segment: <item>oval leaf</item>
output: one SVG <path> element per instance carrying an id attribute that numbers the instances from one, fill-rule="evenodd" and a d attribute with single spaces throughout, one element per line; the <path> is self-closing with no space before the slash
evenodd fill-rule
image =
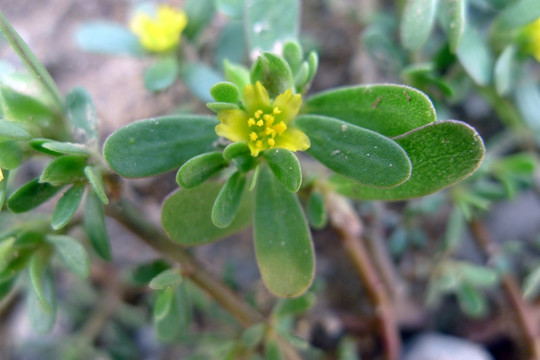
<path id="1" fill-rule="evenodd" d="M 389 189 L 376 189 L 356 184 L 348 179 L 336 176 L 330 180 L 335 190 L 347 196 L 359 199 L 370 200 L 401 200 L 431 194 L 460 181 L 474 172 L 481 164 L 485 151 L 482 139 L 472 127 L 460 121 L 449 120 L 433 123 L 395 138 L 396 142 L 404 148 L 412 162 L 412 171 L 411 178 L 402 185 Z"/>
<path id="2" fill-rule="evenodd" d="M 400 135 L 436 120 L 435 110 L 429 98 L 423 93 L 411 87 L 398 85 L 387 84 L 383 85 L 371 85 L 340 88 L 320 93 L 308 99 L 303 108 L 304 113 L 324 115 L 336 118 L 364 128 L 372 130 L 386 136 L 392 137 Z"/>
<path id="3" fill-rule="evenodd" d="M 187 161 L 178 171 L 176 177 L 177 183 L 184 188 L 191 188 L 199 185 L 208 179 L 227 165 L 227 161 L 223 157 L 222 152 L 213 152 L 199 155 Z"/>
<path id="4" fill-rule="evenodd" d="M 10 210 L 15 213 L 20 213 L 32 210 L 48 200 L 63 188 L 61 187 L 54 186 L 48 183 L 40 183 L 39 178 L 35 178 L 27 183 L 17 190 L 8 198 L 7 205 Z"/>
<path id="5" fill-rule="evenodd" d="M 47 142 L 43 142 L 41 145 L 42 148 L 52 151 L 54 153 L 74 155 L 88 155 L 89 152 L 87 147 L 84 145 L 76 143 L 66 142 L 49 141 Z"/>
<path id="6" fill-rule="evenodd" d="M 220 102 L 237 104 L 240 99 L 240 92 L 238 88 L 234 83 L 230 82 L 219 82 L 211 87 L 210 92 L 215 101 Z"/>
<path id="7" fill-rule="evenodd" d="M 263 279 L 269 290 L 279 297 L 294 297 L 300 295 L 308 289 L 314 277 L 315 262 L 313 246 L 309 229 L 301 208 L 296 196 L 285 189 L 266 166 L 260 170 L 257 188 L 254 223 L 254 239 L 257 262 Z"/>
<path id="8" fill-rule="evenodd" d="M 306 207 L 306 213 L 310 224 L 313 228 L 317 229 L 321 229 L 325 227 L 327 223 L 327 214 L 325 206 L 324 201 L 323 195 L 318 191 L 313 190 L 310 195 Z"/>
<path id="9" fill-rule="evenodd" d="M 42 286 L 45 299 L 50 306 L 50 311 L 47 312 L 40 304 L 35 291 L 29 291 L 27 295 L 27 310 L 30 322 L 34 330 L 39 333 L 42 334 L 48 333 L 53 327 L 56 319 L 57 307 L 57 302 L 54 278 L 51 271 L 48 267 L 42 275 Z"/>
<path id="10" fill-rule="evenodd" d="M 465 0 L 443 0 L 439 3 L 441 7 L 439 11 L 441 16 L 443 25 L 448 37 L 450 48 L 452 52 L 455 52 L 461 40 L 461 37 L 464 31 L 466 18 L 465 17 L 465 13 L 466 7 Z"/>
<path id="11" fill-rule="evenodd" d="M 274 98 L 288 90 L 294 87 L 294 82 L 291 69 L 286 61 L 279 56 L 265 51 L 256 61 L 253 65 L 251 71 L 251 80 L 253 83 L 260 81 L 267 90 L 270 97 Z"/>
<path id="12" fill-rule="evenodd" d="M 79 28 L 76 34 L 76 39 L 78 46 L 84 50 L 98 53 L 116 55 L 130 55 L 137 56 L 142 55 L 144 51 L 136 35 L 121 25 L 116 23 L 99 21 L 101 22 L 90 22 L 85 24 Z"/>
<path id="13" fill-rule="evenodd" d="M 52 311 L 52 307 L 48 300 L 44 290 L 44 286 L 43 275 L 48 264 L 51 253 L 51 248 L 47 246 L 43 246 L 33 254 L 30 260 L 29 267 L 30 283 L 38 301 L 44 312 L 49 313 Z"/>
<path id="14" fill-rule="evenodd" d="M 220 228 L 225 228 L 231 225 L 238 212 L 246 184 L 246 176 L 240 172 L 235 172 L 227 181 L 220 191 L 216 199 L 212 209 L 212 220 L 215 225 Z"/>
<path id="15" fill-rule="evenodd" d="M 47 235 L 46 239 L 54 245 L 65 265 L 78 276 L 82 278 L 88 277 L 90 270 L 90 263 L 88 255 L 85 249 L 77 240 L 69 236 L 57 235 Z"/>
<path id="16" fill-rule="evenodd" d="M 296 124 L 310 137 L 311 145 L 307 152 L 330 169 L 340 174 L 348 177 L 364 185 L 375 187 L 392 187 L 402 183 L 410 177 L 411 171 L 411 164 L 406 152 L 394 141 L 373 131 L 358 127 L 333 118 L 311 115 L 305 115 L 296 119 Z"/>
<path id="17" fill-rule="evenodd" d="M 86 157 L 75 155 L 65 155 L 57 158 L 53 160 L 46 166 L 41 175 L 39 181 L 43 183 L 50 183 L 51 185 L 58 186 L 84 180 L 84 169 L 86 165 Z"/>
<path id="18" fill-rule="evenodd" d="M 477 84 L 484 87 L 490 83 L 493 63 L 492 55 L 483 38 L 474 30 L 467 28 L 463 34 L 461 41 L 457 49 L 456 54 L 460 62 L 467 73 L 473 80 Z"/>
<path id="19" fill-rule="evenodd" d="M 18 167 L 21 163 L 23 159 L 23 152 L 17 141 L 8 140 L 6 141 L 0 142 L 0 168 L 6 169 L 8 170 L 12 170 Z"/>
<path id="20" fill-rule="evenodd" d="M 289 192 L 296 193 L 300 188 L 302 181 L 302 175 L 300 163 L 295 155 L 291 151 L 284 149 L 277 148 L 268 150 L 263 153 L 264 156 L 267 161 L 270 168 L 276 177 Z"/>
<path id="21" fill-rule="evenodd" d="M 0 118 L 0 138 L 4 138 L 14 140 L 27 140 L 31 138 L 31 134 L 29 133 L 25 124 L 12 121 L 2 120 Z"/>
<path id="22" fill-rule="evenodd" d="M 107 205 L 109 203 L 104 186 L 102 176 L 100 171 L 97 167 L 93 166 L 86 166 L 84 169 L 84 173 L 90 184 L 92 188 L 97 195 L 99 197 L 103 204 Z"/>
<path id="23" fill-rule="evenodd" d="M 205 102 L 212 102 L 213 100 L 210 94 L 210 90 L 213 85 L 224 80 L 222 76 L 215 70 L 201 63 L 192 63 L 190 64 L 186 64 L 181 68 L 180 75 L 184 83 L 192 93 L 202 101 Z"/>
<path id="24" fill-rule="evenodd" d="M 69 190 L 67 190 L 64 194 L 59 200 L 54 211 L 51 222 L 53 229 L 57 230 L 65 226 L 71 219 L 80 205 L 81 200 L 84 193 L 85 185 L 83 184 L 73 185 Z"/>
<path id="25" fill-rule="evenodd" d="M 160 59 L 146 70 L 144 73 L 144 82 L 145 88 L 151 91 L 156 92 L 167 88 L 174 84 L 179 72 L 179 69 L 177 61 L 174 57 L 165 57 Z"/>
<path id="26" fill-rule="evenodd" d="M 253 198 L 250 194 L 244 197 L 236 218 L 229 227 L 222 229 L 215 226 L 212 221 L 211 215 L 214 202 L 221 188 L 221 185 L 213 182 L 208 182 L 192 189 L 181 189 L 171 194 L 165 201 L 162 208 L 161 220 L 164 228 L 171 238 L 175 241 L 184 245 L 198 245 L 214 241 L 236 232 L 246 227 L 251 223 L 253 204 Z"/>
<path id="27" fill-rule="evenodd" d="M 400 31 L 401 41 L 404 47 L 409 50 L 417 50 L 426 42 L 433 27 L 437 5 L 437 0 L 407 0 L 403 13 L 401 21 L 401 26 Z"/>
<path id="28" fill-rule="evenodd" d="M 174 287 L 178 286 L 182 281 L 182 276 L 179 269 L 169 269 L 162 272 L 156 276 L 150 281 L 149 286 L 151 289 L 158 290 L 162 290 L 167 288 Z"/>
<path id="29" fill-rule="evenodd" d="M 98 120 L 92 100 L 89 93 L 83 88 L 79 87 L 74 89 L 66 95 L 66 101 L 67 115 L 73 127 L 73 136 L 77 141 L 97 149 L 99 139 L 98 126 Z"/>
<path id="30" fill-rule="evenodd" d="M 174 296 L 175 290 L 172 288 L 166 288 L 159 293 L 156 299 L 153 310 L 153 316 L 155 321 L 161 320 L 165 318 L 171 309 L 171 306 L 174 301 Z"/>
<path id="31" fill-rule="evenodd" d="M 84 225 L 87 234 L 96 252 L 105 260 L 111 260 L 111 251 L 105 222 L 105 218 L 103 204 L 100 199 L 95 193 L 94 191 L 90 190 L 87 195 L 85 203 L 84 216 Z"/>
<path id="32" fill-rule="evenodd" d="M 104 146 L 104 156 L 113 170 L 122 176 L 131 178 L 151 176 L 166 172 L 179 167 L 185 162 L 192 157 L 211 150 L 217 138 L 214 128 L 218 123 L 217 119 L 213 117 L 190 115 L 180 115 L 142 120 L 131 124 L 116 131 L 108 138 Z"/>

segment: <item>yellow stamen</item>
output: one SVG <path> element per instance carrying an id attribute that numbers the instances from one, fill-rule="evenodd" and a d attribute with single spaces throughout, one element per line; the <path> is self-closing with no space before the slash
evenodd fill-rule
<path id="1" fill-rule="evenodd" d="M 278 107 L 274 107 L 273 112 L 274 115 L 280 114 L 281 112 L 281 111 Z"/>
<path id="2" fill-rule="evenodd" d="M 263 113 L 263 111 L 259 109 L 259 110 L 256 111 L 255 114 L 254 114 L 257 119 L 261 118 L 260 117 Z"/>
<path id="3" fill-rule="evenodd" d="M 266 122 L 267 127 L 268 126 L 272 126 L 275 120 L 274 116 L 269 114 L 265 114 L 263 117 Z"/>
<path id="4" fill-rule="evenodd" d="M 275 140 L 271 138 L 267 140 L 268 145 L 271 147 L 275 145 Z"/>
<path id="5" fill-rule="evenodd" d="M 287 125 L 282 121 L 281 122 L 274 126 L 273 127 L 274 130 L 280 135 L 287 129 Z"/>
<path id="6" fill-rule="evenodd" d="M 265 131 L 265 135 L 270 135 L 275 136 L 276 131 L 270 127 L 266 127 Z"/>
<path id="7" fill-rule="evenodd" d="M 251 141 L 253 141 L 257 140 L 258 136 L 255 132 L 251 131 L 253 132 L 250 132 L 249 136 Z"/>
<path id="8" fill-rule="evenodd" d="M 249 118 L 248 121 L 248 125 L 250 126 L 254 126 L 255 124 L 255 120 L 253 118 Z"/>
<path id="9" fill-rule="evenodd" d="M 259 139 L 256 143 L 256 147 L 258 148 L 262 148 L 262 141 L 260 140 Z"/>
<path id="10" fill-rule="evenodd" d="M 264 125 L 264 121 L 261 119 L 262 120 L 258 120 L 256 124 L 258 125 L 256 126 L 262 127 Z"/>

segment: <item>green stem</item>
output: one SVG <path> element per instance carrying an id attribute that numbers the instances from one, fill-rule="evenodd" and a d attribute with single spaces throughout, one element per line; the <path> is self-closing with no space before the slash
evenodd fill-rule
<path id="1" fill-rule="evenodd" d="M 14 50 L 19 56 L 31 74 L 39 81 L 52 97 L 60 113 L 63 113 L 64 106 L 63 97 L 57 87 L 51 76 L 32 51 L 12 26 L 1 10 L 0 13 L 0 30 L 3 34 Z"/>

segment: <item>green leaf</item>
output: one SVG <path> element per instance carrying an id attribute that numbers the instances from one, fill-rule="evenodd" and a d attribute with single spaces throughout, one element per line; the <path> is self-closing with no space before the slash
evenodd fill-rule
<path id="1" fill-rule="evenodd" d="M 457 289 L 456 293 L 458 302 L 463 312 L 472 317 L 481 317 L 486 315 L 488 308 L 486 297 L 474 287 L 470 285 L 466 284 L 461 284 Z"/>
<path id="2" fill-rule="evenodd" d="M 216 3 L 217 9 L 229 17 L 236 18 L 241 18 L 243 14 L 244 10 L 244 0 L 217 0 Z"/>
<path id="3" fill-rule="evenodd" d="M 251 177 L 248 189 L 249 192 L 253 191 L 253 190 L 255 187 L 256 186 L 260 171 L 261 168 L 259 164 L 258 163 L 254 169 L 252 177 Z"/>
<path id="4" fill-rule="evenodd" d="M 237 104 L 240 100 L 240 93 L 238 87 L 234 83 L 230 82 L 219 82 L 211 87 L 210 92 L 212 96 L 217 102 L 232 103 Z"/>
<path id="5" fill-rule="evenodd" d="M 442 19 L 443 26 L 447 34 L 451 51 L 455 52 L 459 45 L 465 28 L 466 16 L 466 5 L 465 0 L 443 0 L 439 2 L 440 8 L 438 11 Z"/>
<path id="6" fill-rule="evenodd" d="M 42 183 L 49 183 L 54 186 L 59 186 L 84 180 L 84 169 L 87 161 L 86 157 L 75 155 L 65 155 L 52 160 L 45 168 L 42 173 L 39 181 Z"/>
<path id="7" fill-rule="evenodd" d="M 395 138 L 394 140 L 405 149 L 412 163 L 412 173 L 410 179 L 403 184 L 390 189 L 377 189 L 359 185 L 348 179 L 336 176 L 330 179 L 335 190 L 342 194 L 353 198 L 367 200 L 399 200 L 428 195 L 460 181 L 474 172 L 482 162 L 485 150 L 482 140 L 473 128 L 466 124 L 458 121 L 448 120 L 433 123 Z"/>
<path id="8" fill-rule="evenodd" d="M 167 269 L 156 276 L 150 281 L 149 286 L 151 289 L 158 290 L 163 290 L 167 288 L 173 288 L 179 285 L 183 280 L 181 273 L 179 269 Z"/>
<path id="9" fill-rule="evenodd" d="M 458 266 L 459 271 L 462 277 L 463 281 L 476 288 L 488 288 L 493 287 L 499 283 L 499 275 L 497 271 L 491 268 L 483 266 L 479 266 L 471 263 L 464 262 L 460 262 Z"/>
<path id="10" fill-rule="evenodd" d="M 21 148 L 17 142 L 10 140 L 0 142 L 0 168 L 6 169 L 8 170 L 12 170 L 18 167 L 21 163 L 23 159 L 23 153 Z"/>
<path id="11" fill-rule="evenodd" d="M 85 184 L 78 184 L 73 186 L 63 194 L 63 196 L 59 199 L 53 214 L 52 216 L 51 225 L 53 229 L 57 230 L 63 227 L 71 220 L 79 206 L 84 193 L 85 188 Z"/>
<path id="12" fill-rule="evenodd" d="M 222 152 L 211 152 L 196 156 L 187 161 L 178 171 L 176 177 L 177 183 L 184 188 L 192 188 L 199 185 L 227 166 L 227 162 L 223 157 Z"/>
<path id="13" fill-rule="evenodd" d="M 18 123 L 13 121 L 4 120 L 0 119 L 0 138 L 3 138 L 11 140 L 27 140 L 31 138 L 31 135 L 28 130 L 26 125 L 22 123 Z"/>
<path id="14" fill-rule="evenodd" d="M 236 217 L 239 210 L 246 183 L 246 175 L 237 171 L 230 177 L 220 191 L 214 203 L 212 210 L 212 221 L 218 228 L 226 228 L 230 226 Z"/>
<path id="15" fill-rule="evenodd" d="M 264 360 L 283 360 L 285 359 L 281 351 L 279 346 L 275 340 L 273 339 L 268 339 L 265 344 L 264 351 Z"/>
<path id="16" fill-rule="evenodd" d="M 207 108 L 216 113 L 223 110 L 239 109 L 239 106 L 236 104 L 221 102 L 212 102 L 206 104 Z"/>
<path id="17" fill-rule="evenodd" d="M 165 318 L 171 309 L 172 305 L 174 301 L 175 288 L 164 288 L 163 291 L 160 291 L 156 299 L 153 310 L 153 317 L 155 321 L 159 321 Z"/>
<path id="18" fill-rule="evenodd" d="M 267 167 L 262 167 L 260 172 L 257 189 L 254 219 L 254 237 L 257 262 L 263 279 L 268 289 L 277 296 L 286 297 L 293 297 L 298 296 L 305 292 L 311 284 L 314 276 L 315 263 L 313 246 L 309 229 L 301 208 L 296 196 L 285 189 Z"/>
<path id="19" fill-rule="evenodd" d="M 63 155 L 63 154 L 52 150 L 46 149 L 48 148 L 43 147 L 43 145 L 50 142 L 54 142 L 54 140 L 52 140 L 44 138 L 34 138 L 28 142 L 29 146 L 33 149 L 42 153 L 49 155 L 56 156 Z"/>
<path id="20" fill-rule="evenodd" d="M 212 98 L 210 94 L 210 90 L 213 85 L 224 80 L 221 75 L 213 69 L 201 63 L 192 63 L 183 65 L 180 72 L 180 75 L 184 83 L 193 94 L 203 102 L 211 102 Z"/>
<path id="21" fill-rule="evenodd" d="M 16 282 L 15 278 L 11 278 L 13 279 L 10 279 L 0 282 L 0 301 L 1 301 L 10 293 L 14 286 Z"/>
<path id="22" fill-rule="evenodd" d="M 100 198 L 94 191 L 90 190 L 87 194 L 85 203 L 84 214 L 84 226 L 87 234 L 97 254 L 106 260 L 111 260 L 111 251 L 105 222 L 105 218 L 103 204 Z"/>
<path id="23" fill-rule="evenodd" d="M 41 147 L 48 150 L 54 153 L 63 154 L 75 155 L 88 156 L 89 152 L 88 148 L 84 145 L 76 143 L 52 141 L 42 142 Z"/>
<path id="24" fill-rule="evenodd" d="M 137 36 L 128 29 L 119 24 L 110 22 L 98 21 L 100 22 L 90 22 L 86 23 L 79 28 L 76 33 L 76 40 L 79 47 L 86 51 L 112 55 L 126 55 L 139 56 L 145 53 L 141 45 Z"/>
<path id="25" fill-rule="evenodd" d="M 531 301 L 535 299 L 540 293 L 540 265 L 531 272 L 525 277 L 523 284 L 522 290 L 523 296 L 526 300 Z"/>
<path id="26" fill-rule="evenodd" d="M 300 2 L 297 0 L 245 0 L 245 26 L 250 52 L 255 51 L 273 51 L 278 43 L 283 43 L 288 40 L 298 38 L 300 17 L 299 13 L 300 9 Z"/>
<path id="27" fill-rule="evenodd" d="M 7 192 L 7 186 L 9 178 L 9 171 L 7 170 L 3 170 L 2 169 L 4 178 L 0 183 L 0 212 L 2 209 L 6 198 Z"/>
<path id="28" fill-rule="evenodd" d="M 314 189 L 310 194 L 306 207 L 306 214 L 310 224 L 313 228 L 317 229 L 321 229 L 325 227 L 327 223 L 327 214 L 322 193 Z"/>
<path id="29" fill-rule="evenodd" d="M 215 0 L 188 0 L 183 7 L 189 21 L 183 33 L 186 37 L 193 41 L 198 37 L 213 18 L 215 11 Z"/>
<path id="30" fill-rule="evenodd" d="M 502 10 L 498 15 L 495 21 L 495 25 L 502 31 L 506 31 L 518 28 L 524 26 L 540 17 L 540 7 L 537 0 L 521 0 L 506 3 L 510 4 Z"/>
<path id="31" fill-rule="evenodd" d="M 153 261 L 139 265 L 132 272 L 132 280 L 138 285 L 145 285 L 162 272 L 168 269 L 169 267 L 168 263 L 162 259 L 158 259 Z"/>
<path id="32" fill-rule="evenodd" d="M 142 120 L 123 127 L 112 134 L 106 141 L 104 147 L 104 154 L 105 158 L 113 170 L 122 176 L 129 178 L 151 176 L 166 172 L 179 167 L 192 157 L 212 150 L 214 141 L 218 138 L 214 129 L 218 122 L 215 117 L 191 115 L 179 115 L 166 117 Z"/>
<path id="33" fill-rule="evenodd" d="M 35 291 L 30 290 L 27 294 L 27 310 L 31 324 L 34 330 L 39 333 L 42 334 L 48 333 L 53 327 L 56 320 L 57 302 L 54 278 L 50 269 L 45 268 L 43 274 L 39 274 L 42 278 L 42 282 L 43 296 L 50 307 L 50 311 L 47 311 L 41 306 Z"/>
<path id="34" fill-rule="evenodd" d="M 186 329 L 190 322 L 191 318 L 190 317 L 192 310 L 185 287 L 181 285 L 176 288 L 176 291 L 173 291 L 173 295 L 168 312 L 154 310 L 154 314 L 158 313 L 163 316 L 160 319 L 154 318 L 154 326 L 158 339 L 162 341 L 169 342 L 179 337 L 180 334 Z"/>
<path id="35" fill-rule="evenodd" d="M 32 290 L 35 294 L 38 301 L 44 312 L 49 313 L 52 311 L 52 307 L 47 298 L 44 288 L 44 282 L 43 275 L 48 265 L 51 252 L 51 248 L 47 246 L 43 246 L 35 252 L 30 259 L 29 267 L 30 283 L 31 281 Z"/>
<path id="36" fill-rule="evenodd" d="M 242 333 L 241 338 L 242 345 L 248 348 L 255 348 L 260 344 L 264 337 L 267 327 L 265 323 L 261 322 L 253 325 L 248 328 Z"/>
<path id="37" fill-rule="evenodd" d="M 292 70 L 293 74 L 296 74 L 302 64 L 303 58 L 303 51 L 301 46 L 296 40 L 291 40 L 286 42 L 283 46 L 283 57 L 287 62 Z"/>
<path id="38" fill-rule="evenodd" d="M 239 170 L 243 172 L 248 172 L 254 168 L 257 163 L 256 159 L 252 156 L 249 148 L 246 143 L 240 142 L 230 143 L 224 150 L 223 153 L 223 157 L 228 161 L 232 161 Z"/>
<path id="39" fill-rule="evenodd" d="M 517 74 L 516 61 L 516 55 L 517 49 L 512 45 L 508 45 L 504 50 L 499 57 L 496 62 L 494 72 L 494 79 L 497 92 L 500 95 L 505 95 L 509 94 L 512 88 Z"/>
<path id="40" fill-rule="evenodd" d="M 417 50 L 426 42 L 433 27 L 437 5 L 437 0 L 407 0 L 403 13 L 401 21 L 400 32 L 401 42 L 406 49 L 411 50 Z"/>
<path id="41" fill-rule="evenodd" d="M 19 56 L 23 63 L 35 80 L 37 80 L 55 101 L 56 109 L 59 110 L 63 109 L 63 98 L 54 81 L 46 69 L 37 58 L 33 52 L 15 30 L 1 11 L 0 12 L 0 30 L 8 41 L 13 49 Z"/>
<path id="42" fill-rule="evenodd" d="M 39 178 L 35 178 L 24 185 L 17 190 L 8 198 L 7 205 L 10 210 L 15 213 L 21 213 L 26 212 L 35 208 L 47 201 L 63 188 L 61 187 L 54 186 L 48 183 L 40 183 Z"/>
<path id="43" fill-rule="evenodd" d="M 398 143 L 373 131 L 350 124 L 334 118 L 312 115 L 304 115 L 296 118 L 296 125 L 310 137 L 311 147 L 306 151 L 312 156 L 326 166 L 337 173 L 348 177 L 364 185 L 375 187 L 393 187 L 409 179 L 411 172 L 411 163 L 406 153 Z"/>
<path id="44" fill-rule="evenodd" d="M 144 85 L 146 89 L 155 92 L 163 90 L 173 85 L 179 73 L 178 61 L 173 57 L 164 57 L 159 59 L 144 72 Z"/>
<path id="45" fill-rule="evenodd" d="M 444 236 L 444 243 L 445 251 L 453 251 L 460 245 L 466 223 L 465 217 L 459 206 L 454 205 L 450 214 L 448 218 L 447 224 Z"/>
<path id="46" fill-rule="evenodd" d="M 481 86 L 485 86 L 489 84 L 491 80 L 493 61 L 492 55 L 484 40 L 476 31 L 469 28 L 466 28 L 465 32 L 463 33 L 461 41 L 456 51 L 456 54 L 460 62 L 467 73 L 473 80 L 477 84 Z"/>
<path id="47" fill-rule="evenodd" d="M 246 56 L 246 45 L 244 27 L 242 21 L 231 21 L 223 28 L 217 41 L 217 48 L 215 54 L 214 62 L 219 68 L 223 67 L 224 60 L 228 60 L 237 63 L 243 63 Z"/>
<path id="48" fill-rule="evenodd" d="M 102 176 L 100 171 L 97 167 L 93 166 L 86 166 L 84 169 L 84 173 L 90 184 L 93 190 L 99 198 L 103 204 L 107 205 L 109 203 L 104 186 Z"/>
<path id="49" fill-rule="evenodd" d="M 162 208 L 161 220 L 164 228 L 171 238 L 175 241 L 184 245 L 198 245 L 214 241 L 236 232 L 248 226 L 251 222 L 251 217 L 253 206 L 253 197 L 248 194 L 244 197 L 236 218 L 230 226 L 224 229 L 219 228 L 214 225 L 211 218 L 212 207 L 217 196 L 221 188 L 221 185 L 213 182 L 208 182 L 192 189 L 181 189 L 171 194 L 165 201 Z M 192 225 L 197 223 L 197 227 Z"/>
<path id="50" fill-rule="evenodd" d="M 295 155 L 291 151 L 284 149 L 277 148 L 268 150 L 263 153 L 264 158 L 267 160 L 268 164 L 274 175 L 289 192 L 296 193 L 300 188 L 302 181 L 302 173 L 300 163 Z"/>
<path id="51" fill-rule="evenodd" d="M 224 66 L 224 71 L 226 80 L 233 83 L 238 87 L 238 88 L 242 95 L 245 87 L 245 86 L 251 83 L 250 76 L 250 71 L 241 64 L 236 64 L 232 63 L 225 59 L 223 66 Z"/>
<path id="52" fill-rule="evenodd" d="M 76 140 L 89 146 L 96 148 L 99 144 L 98 120 L 92 100 L 89 93 L 83 88 L 79 87 L 74 89 L 66 95 L 66 105 L 67 115 L 73 127 L 73 135 Z"/>
<path id="53" fill-rule="evenodd" d="M 74 238 L 62 235 L 47 235 L 46 239 L 55 246 L 55 248 L 65 265 L 74 273 L 81 278 L 88 278 L 90 271 L 90 262 L 89 257 L 84 247 Z"/>
<path id="54" fill-rule="evenodd" d="M 272 316 L 280 317 L 292 315 L 297 315 L 305 312 L 311 308 L 315 303 L 316 297 L 313 293 L 307 292 L 303 296 L 293 299 L 281 299 L 274 308 L 272 312 Z"/>
<path id="55" fill-rule="evenodd" d="M 253 83 L 260 81 L 267 91 L 270 97 L 274 98 L 288 90 L 294 88 L 294 79 L 290 68 L 287 62 L 279 56 L 268 52 L 264 52 L 256 60 L 251 69 L 251 80 Z"/>
<path id="56" fill-rule="evenodd" d="M 435 110 L 429 98 L 423 93 L 413 88 L 400 85 L 384 84 L 386 85 L 369 85 L 339 88 L 317 94 L 307 100 L 302 111 L 305 113 L 323 115 L 334 117 L 358 126 L 372 130 L 386 136 L 392 137 L 400 135 L 436 120 Z"/>

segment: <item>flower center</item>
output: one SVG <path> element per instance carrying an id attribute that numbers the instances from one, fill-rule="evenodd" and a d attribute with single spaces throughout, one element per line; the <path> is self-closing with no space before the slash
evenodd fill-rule
<path id="1" fill-rule="evenodd" d="M 260 109 L 254 112 L 253 117 L 248 118 L 248 123 L 250 131 L 249 136 L 250 142 L 254 143 L 256 148 L 260 149 L 265 148 L 272 148 L 276 143 L 275 137 L 281 135 L 287 129 L 287 125 L 282 121 L 276 124 L 275 115 L 279 115 L 281 111 L 278 107 L 274 107 L 272 113 L 265 113 Z"/>

